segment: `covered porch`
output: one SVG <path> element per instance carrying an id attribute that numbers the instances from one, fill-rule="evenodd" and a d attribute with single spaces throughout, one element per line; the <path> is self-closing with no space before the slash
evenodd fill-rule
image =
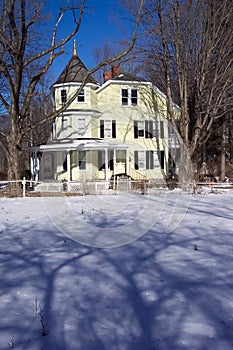
<path id="1" fill-rule="evenodd" d="M 35 147 L 31 147 L 30 161 L 31 167 L 32 180 L 37 181 L 52 181 L 67 182 L 89 180 L 104 180 L 106 183 L 113 176 L 119 173 L 124 173 L 129 175 L 130 169 L 129 145 L 113 142 L 109 142 L 99 139 L 81 139 L 67 142 L 52 143 Z"/>

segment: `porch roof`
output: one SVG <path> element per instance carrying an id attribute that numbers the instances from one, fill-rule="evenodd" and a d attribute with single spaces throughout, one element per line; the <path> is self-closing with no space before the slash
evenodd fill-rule
<path id="1" fill-rule="evenodd" d="M 54 142 L 43 145 L 36 146 L 30 147 L 31 152 L 37 152 L 41 151 L 45 152 L 49 152 L 53 151 L 54 152 L 64 151 L 81 150 L 79 151 L 86 150 L 102 150 L 106 149 L 111 150 L 125 150 L 127 149 L 131 146 L 129 145 L 117 142 L 103 140 L 101 139 L 75 139 L 77 140 L 73 140 L 61 142 Z"/>

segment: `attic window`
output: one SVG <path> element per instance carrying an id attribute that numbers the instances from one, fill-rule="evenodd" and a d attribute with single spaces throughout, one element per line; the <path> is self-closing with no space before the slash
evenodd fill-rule
<path id="1" fill-rule="evenodd" d="M 136 89 L 122 89 L 121 91 L 121 95 L 122 105 L 126 106 L 129 105 L 135 106 L 138 105 L 138 90 Z"/>
<path id="2" fill-rule="evenodd" d="M 63 104 L 67 102 L 67 91 L 64 89 L 62 89 L 61 92 L 61 103 Z"/>
<path id="3" fill-rule="evenodd" d="M 85 92 L 83 88 L 79 93 L 77 98 L 78 102 L 85 102 Z"/>

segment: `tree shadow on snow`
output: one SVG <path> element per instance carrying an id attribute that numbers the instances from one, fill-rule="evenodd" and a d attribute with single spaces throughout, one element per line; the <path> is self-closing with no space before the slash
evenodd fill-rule
<path id="1" fill-rule="evenodd" d="M 233 345 L 232 258 L 230 233 L 225 236 L 226 248 L 222 247 L 223 243 L 219 238 L 218 229 L 212 225 L 210 234 L 210 227 L 194 225 L 195 218 L 188 213 L 184 223 L 171 233 L 166 233 L 166 222 L 160 221 L 158 231 L 154 227 L 142 238 L 126 246 L 110 249 L 96 249 L 80 245 L 59 233 L 55 228 L 49 225 L 37 224 L 21 226 L 16 224 L 6 225 L 0 236 L 1 247 L 0 262 L 1 279 L 0 306 L 1 319 L 0 324 L 0 349 L 4 350 L 14 346 L 18 349 L 71 350 L 142 350 L 192 349 L 193 350 L 220 349 L 229 350 Z"/>

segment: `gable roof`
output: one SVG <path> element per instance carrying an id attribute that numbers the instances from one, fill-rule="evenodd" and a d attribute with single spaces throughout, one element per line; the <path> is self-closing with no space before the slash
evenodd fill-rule
<path id="1" fill-rule="evenodd" d="M 88 70 L 76 53 L 71 58 L 70 60 L 63 71 L 60 75 L 57 80 L 53 85 L 57 84 L 72 83 L 72 82 L 77 83 L 82 83 L 84 79 L 88 72 Z M 100 84 L 91 76 L 91 75 L 87 78 L 86 83 Z"/>

